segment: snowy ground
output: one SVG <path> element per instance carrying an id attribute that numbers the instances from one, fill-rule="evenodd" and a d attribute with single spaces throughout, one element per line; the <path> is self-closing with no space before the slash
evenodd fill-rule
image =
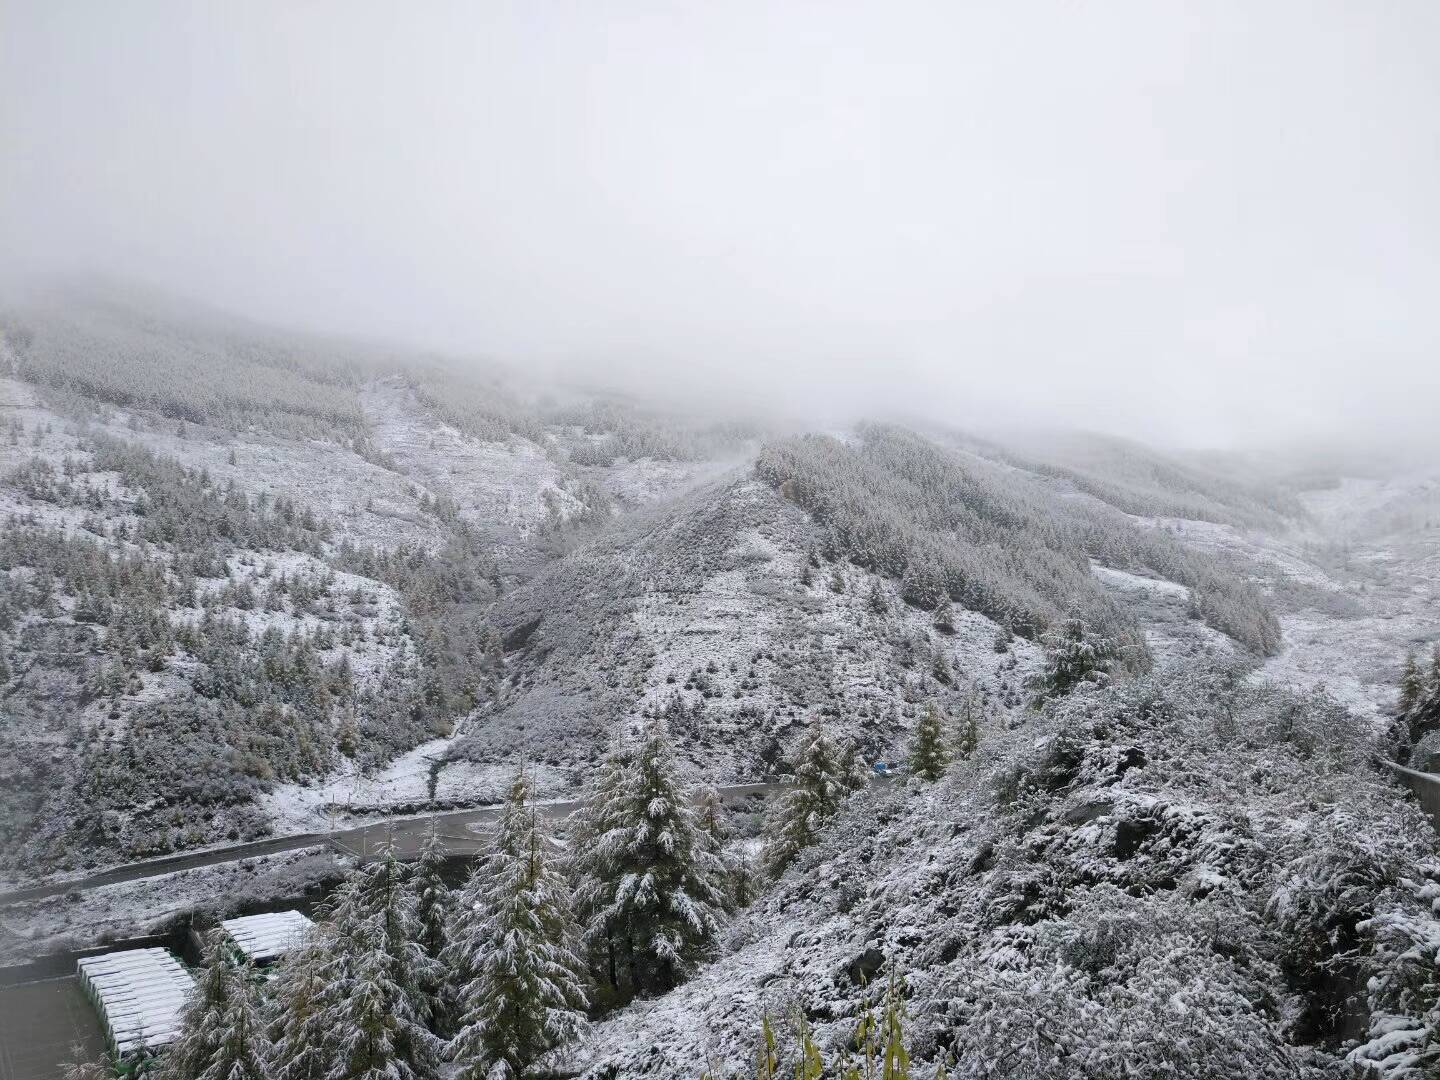
<path id="1" fill-rule="evenodd" d="M 410 389 L 397 380 L 385 380 L 366 388 L 360 397 L 376 444 L 397 466 L 431 492 L 455 500 L 464 518 L 480 526 L 527 536 L 549 519 L 552 505 L 561 517 L 569 517 L 581 511 L 580 502 L 560 488 L 560 470 L 541 448 L 518 436 L 505 443 L 479 441 L 448 425 L 424 409 Z"/>
<path id="2" fill-rule="evenodd" d="M 425 742 L 371 774 L 363 774 L 351 763 L 324 780 L 309 784 L 281 784 L 257 800 L 279 835 L 360 825 L 382 814 L 422 812 L 429 801 L 446 806 L 486 805 L 501 802 L 516 772 L 515 761 L 480 763 L 446 758 L 454 736 Z M 576 780 L 570 772 L 541 765 L 531 765 L 535 788 L 542 796 L 561 796 L 574 793 Z"/>
<path id="3" fill-rule="evenodd" d="M 1305 493 L 1303 500 L 1313 520 L 1285 535 L 1269 535 L 1225 525 L 1176 519 L 1143 519 L 1146 524 L 1168 531 L 1182 541 L 1248 567 L 1253 581 L 1270 596 L 1280 618 L 1283 636 L 1282 650 L 1263 665 L 1260 676 L 1299 689 L 1322 688 L 1352 709 L 1380 723 L 1393 704 L 1401 665 L 1408 650 L 1423 651 L 1440 637 L 1440 528 L 1440 513 L 1431 514 L 1437 486 L 1433 477 L 1413 476 L 1390 481 L 1345 478 L 1335 488 Z"/>
<path id="4" fill-rule="evenodd" d="M 1136 618 L 1144 630 L 1147 643 L 1157 665 L 1193 656 L 1232 657 L 1237 651 L 1233 640 L 1189 615 L 1190 590 L 1186 586 L 1166 580 L 1141 576 L 1094 563 L 1092 572 L 1106 587 Z"/>
<path id="5" fill-rule="evenodd" d="M 342 873 L 345 867 L 329 848 L 315 847 L 96 888 L 0 909 L 0 965 L 18 964 L 70 948 L 90 947 L 105 941 L 163 931 L 178 914 L 193 912 L 223 917 L 252 905 L 288 897 L 298 898 L 311 888 Z"/>

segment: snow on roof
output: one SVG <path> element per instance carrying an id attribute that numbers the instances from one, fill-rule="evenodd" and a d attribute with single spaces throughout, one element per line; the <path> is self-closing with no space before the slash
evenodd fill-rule
<path id="1" fill-rule="evenodd" d="M 266 961 L 280 956 L 300 941 L 301 937 L 313 927 L 312 921 L 299 911 L 284 911 L 229 919 L 222 922 L 222 927 L 242 953 L 252 962 Z"/>
<path id="2" fill-rule="evenodd" d="M 192 978 L 168 950 L 159 947 L 109 953 L 80 959 L 77 966 L 81 984 L 100 1012 L 108 1040 L 118 1057 L 135 1050 L 163 1046 L 174 1039 L 181 1027 L 181 1014 L 193 986 Z"/>

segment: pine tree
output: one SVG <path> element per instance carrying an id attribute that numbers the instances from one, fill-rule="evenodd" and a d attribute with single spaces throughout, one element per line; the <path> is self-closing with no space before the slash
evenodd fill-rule
<path id="1" fill-rule="evenodd" d="M 572 819 L 570 841 L 571 856 L 567 870 L 572 881 L 576 882 L 575 907 L 577 919 L 584 929 L 584 939 L 600 967 L 608 985 L 617 990 L 620 986 L 619 962 L 621 945 L 615 926 L 601 919 L 606 893 L 601 884 L 611 876 L 614 868 L 601 856 L 600 841 L 611 830 L 620 826 L 621 799 L 628 784 L 634 755 L 624 740 L 616 738 L 594 777 L 582 805 Z"/>
<path id="2" fill-rule="evenodd" d="M 754 866 L 749 850 L 743 844 L 732 856 L 729 866 L 730 893 L 734 906 L 741 909 L 748 907 L 754 900 L 756 893 L 756 882 Z"/>
<path id="3" fill-rule="evenodd" d="M 205 966 L 183 1014 L 182 1031 L 165 1053 L 161 1072 L 165 1080 L 268 1080 L 266 1062 L 272 1050 L 261 1016 L 255 977 L 248 964 L 232 964 L 230 949 L 223 931 L 217 929 L 208 934 Z"/>
<path id="4" fill-rule="evenodd" d="M 430 963 L 417 979 L 422 993 L 430 1002 L 432 1031 L 444 1028 L 449 1010 L 444 1000 L 445 976 L 440 960 L 448 942 L 448 930 L 454 914 L 454 896 L 443 876 L 447 853 L 438 831 L 438 822 L 432 816 L 426 837 L 412 871 L 411 885 L 415 906 L 416 940 Z"/>
<path id="5" fill-rule="evenodd" d="M 917 723 L 909 760 L 910 768 L 913 774 L 927 781 L 937 780 L 943 775 L 948 763 L 948 756 L 944 744 L 944 722 L 938 707 L 932 702 L 927 704 Z"/>
<path id="6" fill-rule="evenodd" d="M 799 852 L 815 843 L 821 828 L 835 813 L 849 790 L 845 781 L 845 772 L 837 761 L 821 720 L 818 715 L 812 722 L 806 747 L 796 773 L 794 785 L 778 799 L 767 823 L 766 845 L 763 858 L 764 870 L 772 877 L 779 877 Z"/>
<path id="7" fill-rule="evenodd" d="M 726 854 L 726 845 L 730 837 L 730 830 L 725 820 L 723 804 L 714 786 L 705 786 L 697 798 L 697 820 L 704 849 L 715 859 L 722 869 L 720 881 L 726 911 L 732 911 L 735 905 L 731 880 L 732 868 Z"/>
<path id="8" fill-rule="evenodd" d="M 1400 684 L 1400 696 L 1399 705 L 1401 714 L 1406 714 L 1412 711 L 1424 697 L 1426 692 L 1426 681 L 1413 652 L 1407 655 Z"/>
<path id="9" fill-rule="evenodd" d="M 467 882 L 455 923 L 453 941 L 446 953 L 448 964 L 460 979 L 458 1031 L 447 1047 L 447 1057 L 458 1064 L 457 1080 L 499 1080 L 526 1077 L 541 1059 L 574 1039 L 582 1028 L 587 1001 L 583 961 L 577 952 L 568 894 L 563 876 L 549 863 L 547 834 L 529 797 L 529 788 L 523 770 L 512 784 L 503 814 L 487 853 Z"/>
<path id="10" fill-rule="evenodd" d="M 340 886 L 333 899 L 328 929 L 323 940 L 327 955 L 321 975 L 329 984 L 322 1021 L 333 1035 L 325 1073 L 327 1080 L 432 1080 L 437 1074 L 439 1043 L 427 1029 L 428 1006 L 420 987 L 428 962 L 417 942 L 413 900 L 392 847 L 388 845 L 378 861 L 363 868 Z"/>
<path id="11" fill-rule="evenodd" d="M 414 880 L 415 870 L 398 859 L 392 835 L 382 845 L 375 861 L 361 869 L 356 878 L 359 903 L 364 911 L 379 920 L 394 982 L 407 996 L 408 1009 L 428 1025 L 432 1020 L 432 1000 L 428 991 L 441 979 L 439 962 L 429 956 L 422 938 L 423 928 L 419 918 L 419 896 Z"/>
<path id="12" fill-rule="evenodd" d="M 973 686 L 963 699 L 957 718 L 956 757 L 962 760 L 971 756 L 979 746 L 979 722 L 981 705 L 978 693 Z"/>
<path id="13" fill-rule="evenodd" d="M 889 605 L 884 592 L 878 579 L 872 581 L 868 597 L 868 603 L 872 612 L 877 615 L 886 615 L 889 610 Z"/>
<path id="14" fill-rule="evenodd" d="M 933 624 L 941 632 L 949 634 L 955 632 L 954 610 L 949 594 L 943 594 L 940 599 L 934 611 Z"/>
<path id="15" fill-rule="evenodd" d="M 932 674 L 937 681 L 944 685 L 950 685 L 954 679 L 953 670 L 947 653 L 943 646 L 934 649 L 932 660 Z"/>
<path id="16" fill-rule="evenodd" d="M 271 1033 L 274 1049 L 272 1060 L 274 1080 L 325 1080 L 335 1051 L 335 1041 L 327 1010 L 333 1002 L 334 988 L 327 977 L 329 959 L 327 927 L 317 927 L 299 947 L 291 949 L 280 966 L 273 985 L 274 1006 Z"/>
<path id="17" fill-rule="evenodd" d="M 588 939 L 622 942 L 631 992 L 668 991 L 680 982 L 696 960 L 708 952 L 719 929 L 723 898 L 723 866 L 706 848 L 688 794 L 680 784 L 673 753 L 663 721 L 653 722 L 635 756 L 604 832 L 595 840 L 595 857 L 580 891 L 589 915 L 585 930 Z"/>
<path id="18" fill-rule="evenodd" d="M 1113 644 L 1106 638 L 1093 632 L 1081 617 L 1073 615 L 1066 619 L 1062 627 L 1045 637 L 1047 651 L 1046 666 L 1040 677 L 1039 688 L 1041 696 L 1062 696 L 1085 682 L 1106 685 L 1115 658 Z"/>
<path id="19" fill-rule="evenodd" d="M 866 765 L 854 738 L 847 738 L 840 743 L 837 758 L 844 788 L 850 793 L 866 789 L 870 783 L 871 771 Z"/>

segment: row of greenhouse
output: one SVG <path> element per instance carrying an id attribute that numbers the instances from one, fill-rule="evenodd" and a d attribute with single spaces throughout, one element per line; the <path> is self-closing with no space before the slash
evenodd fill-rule
<path id="1" fill-rule="evenodd" d="M 79 982 L 98 1012 L 109 1050 L 121 1065 L 173 1041 L 181 1030 L 183 1011 L 194 984 L 193 977 L 169 949 L 154 947 L 120 951 L 82 958 L 77 963 Z M 226 919 L 221 925 L 232 945 L 236 960 L 263 967 L 277 960 L 300 941 L 313 923 L 297 910 Z"/>

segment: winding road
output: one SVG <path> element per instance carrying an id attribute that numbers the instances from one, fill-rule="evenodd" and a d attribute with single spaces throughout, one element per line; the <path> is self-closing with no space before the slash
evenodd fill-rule
<path id="1" fill-rule="evenodd" d="M 376 851 L 388 838 L 393 840 L 401 856 L 417 854 L 430 828 L 431 814 L 393 818 L 383 818 L 359 827 L 333 831 L 292 834 L 161 857 L 113 867 L 81 877 L 19 889 L 0 895 L 0 908 L 78 891 L 161 876 L 175 872 L 325 844 L 345 855 L 364 857 Z M 480 849 L 482 837 L 467 827 L 496 820 L 502 807 L 496 805 L 432 815 L 450 852 L 459 855 L 471 854 Z M 780 782 L 765 782 L 717 787 L 721 797 L 730 800 L 762 796 L 785 786 Z M 564 819 L 577 810 L 580 802 L 572 800 L 539 804 L 547 818 Z"/>

